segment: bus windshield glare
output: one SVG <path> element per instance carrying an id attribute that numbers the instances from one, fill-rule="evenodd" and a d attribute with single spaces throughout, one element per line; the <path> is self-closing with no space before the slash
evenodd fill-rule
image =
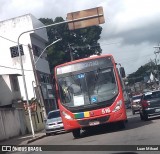
<path id="1" fill-rule="evenodd" d="M 110 100 L 115 97 L 118 93 L 118 88 L 116 80 L 115 73 L 113 67 L 105 67 L 101 68 L 93 68 L 89 71 L 82 71 L 78 73 L 67 74 L 67 76 L 62 76 L 58 77 L 58 81 L 59 91 L 61 99 L 62 104 L 63 104 L 70 107 L 82 106 L 87 105 L 104 102 L 105 101 Z"/>

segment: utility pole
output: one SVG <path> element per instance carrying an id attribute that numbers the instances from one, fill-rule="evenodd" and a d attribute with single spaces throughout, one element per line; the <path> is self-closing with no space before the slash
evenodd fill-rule
<path id="1" fill-rule="evenodd" d="M 155 60 L 157 69 L 158 77 L 158 82 L 160 87 L 160 79 L 159 70 L 157 62 L 157 54 L 159 54 L 160 52 L 160 46 L 158 45 L 159 46 L 154 46 L 155 49 L 157 49 L 157 51 L 154 51 L 155 56 L 156 56 Z"/>
<path id="2" fill-rule="evenodd" d="M 36 61 L 34 60 L 33 55 L 32 48 L 28 43 L 29 52 L 31 59 L 31 61 L 32 65 L 35 78 L 36 85 L 38 94 L 38 99 L 39 97 L 42 106 L 42 110 L 44 118 L 48 117 L 46 115 L 45 103 L 44 103 L 45 101 L 44 100 L 42 88 L 39 82 L 36 70 L 35 66 L 36 68 L 36 64 L 46 50 L 47 48 L 56 43 L 62 40 L 63 39 L 59 39 L 55 41 L 54 41 L 50 44 L 44 48 L 44 49 L 41 53 L 39 57 L 38 57 Z M 32 82 L 32 88 L 33 86 L 33 80 Z M 35 93 L 34 94 L 35 96 Z"/>
<path id="3" fill-rule="evenodd" d="M 151 67 L 151 71 L 150 78 L 151 88 L 152 88 L 156 85 L 156 81 L 153 71 L 154 73 L 153 63 L 152 59 L 150 59 Z M 153 75 L 153 83 L 152 85 L 151 75 Z"/>
<path id="4" fill-rule="evenodd" d="M 29 52 L 31 58 L 32 68 L 33 66 L 33 71 L 35 78 L 36 85 L 37 87 L 37 91 L 39 95 L 39 97 L 42 107 L 43 114 L 44 118 L 48 117 L 46 116 L 46 112 L 44 102 L 43 94 L 40 83 L 39 82 L 36 70 L 34 61 L 33 56 L 32 49 L 30 45 L 31 44 L 28 44 Z"/>
<path id="5" fill-rule="evenodd" d="M 158 86 L 160 84 L 159 77 L 159 71 L 157 63 L 157 56 L 155 52 L 154 52 L 156 57 L 155 60 L 156 67 L 158 76 Z"/>
<path id="6" fill-rule="evenodd" d="M 27 107 L 28 110 L 28 114 L 31 128 L 32 134 L 33 139 L 35 136 L 35 134 L 33 124 L 31 113 L 29 101 L 28 96 L 27 87 L 25 77 L 23 65 L 22 58 L 21 54 L 20 49 L 19 36 L 18 38 L 18 51 L 20 59 L 20 62 L 22 75 L 23 79 L 22 77 L 23 81 L 24 88 L 26 99 L 26 100 L 28 108 Z"/>
<path id="7" fill-rule="evenodd" d="M 133 78 L 134 82 L 134 88 L 136 94 L 137 91 L 135 85 L 135 78 Z"/>
<path id="8" fill-rule="evenodd" d="M 68 43 L 70 55 L 71 61 L 73 61 L 73 55 L 70 44 Z"/>

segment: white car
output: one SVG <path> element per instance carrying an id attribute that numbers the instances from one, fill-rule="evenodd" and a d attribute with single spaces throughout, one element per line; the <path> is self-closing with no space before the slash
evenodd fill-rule
<path id="1" fill-rule="evenodd" d="M 46 135 L 49 135 L 53 133 L 53 134 L 60 131 L 63 131 L 64 129 L 63 123 L 60 115 L 60 111 L 58 110 L 53 110 L 55 111 L 50 111 L 48 114 L 47 119 L 45 125 L 45 129 Z"/>

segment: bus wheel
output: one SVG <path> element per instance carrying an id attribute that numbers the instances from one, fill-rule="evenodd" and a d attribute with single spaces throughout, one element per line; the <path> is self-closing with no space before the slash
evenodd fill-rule
<path id="1" fill-rule="evenodd" d="M 148 115 L 146 113 L 144 116 L 144 120 L 147 121 L 148 121 Z"/>
<path id="2" fill-rule="evenodd" d="M 74 129 L 76 130 L 72 130 L 72 135 L 73 133 L 74 138 L 80 138 L 80 129 Z"/>
<path id="3" fill-rule="evenodd" d="M 144 116 L 140 113 L 140 119 L 143 120 L 144 120 Z"/>
<path id="4" fill-rule="evenodd" d="M 128 123 L 128 119 L 126 119 L 125 122 Z"/>

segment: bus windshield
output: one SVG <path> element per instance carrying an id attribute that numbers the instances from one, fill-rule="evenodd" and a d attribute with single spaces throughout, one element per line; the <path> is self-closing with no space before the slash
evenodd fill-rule
<path id="1" fill-rule="evenodd" d="M 99 103 L 109 100 L 110 100 L 118 94 L 118 88 L 116 80 L 115 73 L 113 67 L 106 67 L 108 68 L 103 68 L 85 72 L 81 73 L 73 73 L 63 77 L 63 76 L 58 78 L 58 82 L 59 90 L 60 95 L 62 104 L 63 104 L 70 107 L 81 106 L 92 104 Z"/>

